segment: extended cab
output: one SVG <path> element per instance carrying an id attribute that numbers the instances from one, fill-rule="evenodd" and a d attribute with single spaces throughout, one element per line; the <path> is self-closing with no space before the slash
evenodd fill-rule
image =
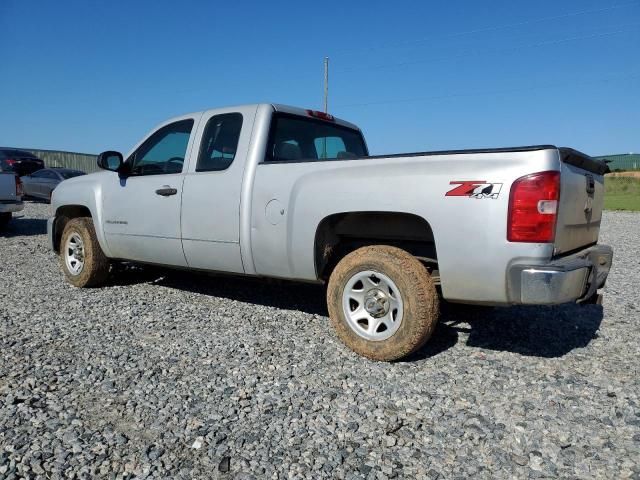
<path id="1" fill-rule="evenodd" d="M 187 269 L 327 283 L 327 303 L 331 320 L 340 338 L 356 352 L 374 359 L 391 360 L 411 354 L 427 341 L 438 319 L 439 297 L 454 302 L 485 305 L 552 304 L 595 301 L 612 265 L 612 248 L 597 244 L 603 205 L 604 163 L 573 150 L 549 145 L 516 148 L 413 153 L 370 157 L 360 128 L 325 113 L 278 105 L 262 104 L 203 111 L 178 117 L 159 125 L 125 157 L 114 151 L 101 153 L 97 164 L 106 171 L 64 181 L 54 192 L 48 230 L 52 248 L 59 253 L 66 278 L 79 288 L 104 284 L 113 261 L 131 261 Z"/>

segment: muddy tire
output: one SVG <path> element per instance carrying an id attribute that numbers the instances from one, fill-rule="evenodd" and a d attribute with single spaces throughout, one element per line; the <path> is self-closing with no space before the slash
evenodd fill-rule
<path id="1" fill-rule="evenodd" d="M 374 360 L 385 361 L 397 360 L 413 353 L 425 344 L 433 332 L 439 316 L 439 300 L 433 280 L 424 266 L 413 256 L 401 249 L 387 246 L 367 246 L 359 249 L 345 256 L 337 265 L 330 276 L 327 292 L 327 303 L 332 324 L 342 342 L 357 353 Z"/>
<path id="2" fill-rule="evenodd" d="M 101 286 L 108 278 L 110 266 L 108 258 L 104 254 L 98 242 L 91 217 L 81 217 L 70 220 L 66 225 L 63 232 L 60 245 L 60 260 L 61 266 L 67 280 L 73 285 L 80 288 Z"/>

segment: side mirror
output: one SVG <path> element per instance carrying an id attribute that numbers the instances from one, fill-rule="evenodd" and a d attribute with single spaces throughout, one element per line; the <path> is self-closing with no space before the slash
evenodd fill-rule
<path id="1" fill-rule="evenodd" d="M 120 169 L 124 162 L 122 154 L 120 152 L 112 151 L 106 151 L 101 153 L 100 153 L 97 159 L 97 165 L 102 169 L 116 172 Z"/>

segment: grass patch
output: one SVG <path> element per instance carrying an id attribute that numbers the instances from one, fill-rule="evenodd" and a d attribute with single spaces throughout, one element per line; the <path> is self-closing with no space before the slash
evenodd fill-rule
<path id="1" fill-rule="evenodd" d="M 607 176 L 605 180 L 605 189 L 604 208 L 608 210 L 619 210 L 640 211 L 640 178 L 628 177 L 617 177 Z"/>

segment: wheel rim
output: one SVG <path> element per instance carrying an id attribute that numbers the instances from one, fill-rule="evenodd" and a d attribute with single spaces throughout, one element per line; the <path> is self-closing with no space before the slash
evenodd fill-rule
<path id="1" fill-rule="evenodd" d="M 82 272 L 84 265 L 84 244 L 80 235 L 74 232 L 68 237 L 65 247 L 65 261 L 68 271 L 73 275 L 78 275 Z"/>
<path id="2" fill-rule="evenodd" d="M 371 341 L 381 341 L 387 339 L 396 333 L 402 322 L 403 316 L 403 302 L 398 287 L 390 278 L 379 272 L 368 270 L 354 274 L 348 281 L 343 291 L 343 310 L 348 323 L 352 330 L 361 337 Z"/>

